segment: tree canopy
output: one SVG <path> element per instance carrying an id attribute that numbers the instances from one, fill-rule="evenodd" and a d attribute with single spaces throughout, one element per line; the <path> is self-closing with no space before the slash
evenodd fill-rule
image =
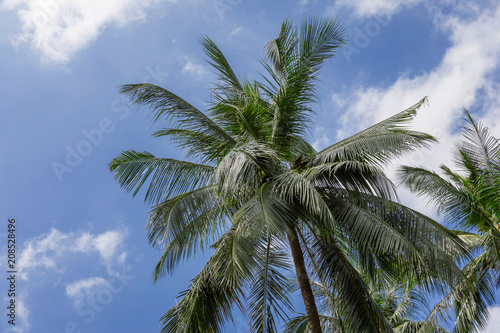
<path id="1" fill-rule="evenodd" d="M 121 92 L 138 105 L 148 106 L 154 118 L 163 127 L 152 135 L 172 139 L 186 154 L 186 161 L 156 157 L 147 152 L 125 151 L 112 161 L 110 167 L 120 185 L 135 195 L 144 187 L 146 201 L 152 205 L 147 227 L 150 244 L 164 251 L 153 273 L 155 280 L 165 274 L 172 274 L 180 263 L 200 250 L 211 250 L 212 256 L 182 295 L 182 300 L 162 317 L 162 332 L 219 332 L 232 315 L 235 306 L 248 315 L 251 332 L 278 332 L 277 323 L 287 318 L 293 308 L 291 298 L 293 288 L 288 275 L 294 272 L 305 304 L 310 332 L 321 332 L 320 318 L 310 280 L 316 277 L 327 290 L 335 290 L 336 299 L 356 332 L 392 332 L 392 327 L 373 295 L 366 281 L 348 257 L 354 252 L 362 268 L 370 275 L 380 270 L 394 279 L 404 278 L 408 287 L 419 285 L 427 291 L 452 282 L 460 271 L 448 253 L 464 253 L 466 243 L 434 220 L 396 202 L 395 185 L 384 174 L 383 168 L 394 159 L 436 141 L 431 135 L 410 130 L 407 126 L 426 99 L 387 119 L 318 152 L 307 141 L 313 118 L 313 108 L 318 99 L 316 87 L 320 70 L 345 42 L 344 30 L 336 20 L 310 18 L 299 26 L 285 20 L 277 38 L 266 44 L 262 81 L 240 81 L 219 48 L 207 36 L 200 43 L 219 79 L 212 91 L 211 105 L 203 112 L 172 92 L 152 84 L 132 84 L 123 86 Z"/>

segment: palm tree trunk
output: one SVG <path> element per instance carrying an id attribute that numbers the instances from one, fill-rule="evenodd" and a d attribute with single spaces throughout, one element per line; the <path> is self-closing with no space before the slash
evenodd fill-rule
<path id="1" fill-rule="evenodd" d="M 297 234 L 294 228 L 292 228 L 294 235 L 290 236 L 289 234 L 288 238 L 294 263 L 298 281 L 305 306 L 310 330 L 311 333 L 322 333 L 319 315 L 315 302 L 314 295 L 312 291 L 304 261 L 304 257 Z"/>

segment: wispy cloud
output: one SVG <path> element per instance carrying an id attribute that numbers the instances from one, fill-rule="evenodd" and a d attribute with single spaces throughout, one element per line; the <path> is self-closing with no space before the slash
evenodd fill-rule
<path id="1" fill-rule="evenodd" d="M 209 74 L 209 71 L 202 65 L 195 62 L 194 60 L 187 56 L 185 56 L 185 59 L 186 63 L 182 69 L 183 73 L 193 75 L 195 79 L 200 80 L 205 80 L 207 75 Z"/>
<path id="2" fill-rule="evenodd" d="M 88 298 L 94 297 L 95 294 L 100 290 L 104 288 L 109 288 L 110 286 L 108 281 L 101 277 L 93 277 L 89 278 L 83 279 L 67 284 L 66 285 L 65 290 L 66 294 L 73 302 L 75 307 L 77 307 Z"/>
<path id="3" fill-rule="evenodd" d="M 16 311 L 15 326 L 9 327 L 11 328 L 2 332 L 15 333 L 25 333 L 30 331 L 31 325 L 29 320 L 30 312 L 26 305 L 25 296 L 26 293 L 22 294 L 18 294 L 15 300 Z M 5 303 L 3 303 L 8 305 L 9 299 L 5 297 L 4 299 Z M 5 317 L 4 321 L 5 320 L 9 320 L 9 317 Z"/>
<path id="4" fill-rule="evenodd" d="M 232 30 L 230 33 L 229 37 L 231 37 L 237 34 L 241 31 L 242 27 L 240 27 L 242 26 L 238 27 Z"/>
<path id="5" fill-rule="evenodd" d="M 128 233 L 126 229 L 111 230 L 100 234 L 82 233 L 64 233 L 56 229 L 52 229 L 49 233 L 26 241 L 24 248 L 20 255 L 20 263 L 19 272 L 22 279 L 27 280 L 33 271 L 43 269 L 57 271 L 61 270 L 58 264 L 59 261 L 63 261 L 75 253 L 81 253 L 88 254 L 94 252 L 99 254 L 103 264 L 106 266 L 109 274 L 113 274 L 115 266 L 123 264 L 126 255 L 125 251 L 121 249 L 122 244 Z"/>
<path id="6" fill-rule="evenodd" d="M 327 147 L 333 143 L 331 139 L 326 135 L 326 131 L 325 127 L 321 126 L 319 126 L 315 128 L 314 138 L 315 137 L 316 138 L 312 145 L 315 150 L 319 151 Z"/>
<path id="7" fill-rule="evenodd" d="M 77 0 L 52 0 L 48 1 L 30 0 L 4 0 L 0 5 L 0 9 L 17 12 L 20 27 L 20 31 L 11 37 L 11 41 L 15 45 L 27 44 L 40 53 L 45 60 L 61 63 L 66 63 L 79 51 L 83 49 L 96 39 L 108 26 L 123 26 L 133 21 L 141 20 L 147 17 L 146 9 L 159 0 L 145 0 L 141 1 L 129 0 L 103 0 L 99 1 Z"/>
<path id="8" fill-rule="evenodd" d="M 339 0 L 334 3 L 333 10 L 334 11 L 341 7 L 345 7 L 352 8 L 357 15 L 362 16 L 371 16 L 376 14 L 382 11 L 394 12 L 400 9 L 404 6 L 409 7 L 424 1 L 425 0 L 359 0 Z"/>

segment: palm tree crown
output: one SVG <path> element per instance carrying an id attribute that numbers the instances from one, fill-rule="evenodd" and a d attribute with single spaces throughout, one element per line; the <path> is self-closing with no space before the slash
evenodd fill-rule
<path id="1" fill-rule="evenodd" d="M 435 320 L 439 318 L 438 314 L 452 305 L 455 305 L 455 327 L 454 332 L 461 333 L 475 332 L 486 325 L 488 315 L 487 306 L 494 302 L 494 285 L 500 285 L 500 207 L 499 203 L 500 175 L 500 141 L 491 135 L 487 127 L 475 121 L 465 109 L 465 122 L 462 127 L 464 140 L 455 148 L 455 162 L 458 169 L 457 173 L 445 165 L 441 166 L 442 176 L 425 168 L 404 166 L 401 171 L 402 181 L 413 191 L 428 198 L 430 202 L 434 203 L 447 222 L 458 228 L 457 233 L 477 255 L 462 268 L 466 278 L 456 283 L 457 287 L 451 290 L 436 307 L 434 313 L 427 320 Z"/>
<path id="2" fill-rule="evenodd" d="M 298 28 L 288 20 L 283 23 L 278 37 L 266 45 L 263 81 L 240 82 L 217 46 L 206 36 L 201 44 L 219 78 L 219 83 L 212 91 L 212 103 L 205 114 L 172 92 L 151 84 L 124 85 L 121 91 L 137 104 L 149 106 L 156 120 L 162 120 L 165 127 L 153 134 L 157 137 L 167 136 L 186 152 L 189 161 L 158 158 L 147 152 L 125 151 L 112 161 L 110 167 L 120 185 L 135 194 L 146 185 L 146 200 L 153 205 L 147 226 L 150 243 L 164 251 L 154 271 L 155 280 L 166 273 L 172 273 L 179 263 L 201 249 L 213 248 L 212 256 L 184 293 L 181 301 L 162 317 L 162 332 L 216 332 L 221 330 L 235 305 L 249 315 L 251 332 L 277 332 L 277 324 L 293 308 L 290 298 L 291 286 L 285 274 L 294 267 L 306 309 L 311 332 L 321 332 L 320 320 L 309 279 L 311 275 L 323 281 L 327 287 L 334 287 L 345 312 L 358 332 L 392 332 L 391 327 L 370 293 L 363 279 L 347 258 L 346 250 L 354 247 L 366 267 L 381 267 L 390 274 L 403 275 L 412 281 L 430 286 L 436 271 L 451 278 L 455 273 L 445 249 L 434 244 L 460 247 L 458 239 L 434 221 L 390 200 L 394 195 L 394 186 L 381 169 L 393 158 L 427 145 L 433 138 L 426 134 L 409 130 L 405 126 L 425 100 L 355 135 L 318 152 L 306 140 L 317 98 L 316 85 L 321 67 L 345 42 L 344 31 L 337 21 L 311 18 Z"/>

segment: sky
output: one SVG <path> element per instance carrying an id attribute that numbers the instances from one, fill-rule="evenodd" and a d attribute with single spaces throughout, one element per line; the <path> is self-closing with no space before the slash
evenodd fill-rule
<path id="1" fill-rule="evenodd" d="M 441 164 L 453 165 L 451 152 L 460 137 L 459 122 L 465 107 L 496 136 L 500 134 L 500 1 L 424 0 L 341 0 L 333 1 L 165 0 L 0 0 L 0 155 L 0 208 L 3 225 L 0 229 L 0 298 L 4 313 L 8 304 L 7 245 L 8 219 L 16 219 L 16 325 L 12 327 L 2 313 L 1 332 L 44 332 L 48 333 L 85 332 L 159 332 L 159 317 L 175 304 L 179 293 L 186 288 L 210 254 L 200 254 L 154 285 L 151 273 L 161 253 L 148 245 L 145 228 L 149 208 L 140 195 L 134 198 L 119 187 L 108 168 L 109 162 L 123 150 L 149 151 L 157 156 L 183 158 L 168 140 L 151 138 L 154 129 L 146 109 L 137 109 L 119 95 L 117 88 L 122 84 L 147 82 L 164 86 L 201 109 L 206 108 L 210 90 L 216 78 L 207 64 L 199 46 L 199 39 L 206 34 L 220 47 L 241 79 L 257 78 L 265 43 L 275 38 L 283 20 L 291 19 L 298 22 L 312 15 L 338 18 L 345 27 L 350 41 L 322 70 L 319 104 L 315 107 L 316 121 L 310 139 L 319 150 L 410 106 L 427 96 L 428 103 L 414 120 L 413 128 L 435 135 L 440 143 L 406 158 L 400 162 L 435 169 Z M 412 207 L 439 219 L 433 209 L 405 190 L 400 190 L 401 200 Z M 497 296 L 497 305 L 491 308 L 492 320 L 481 333 L 500 332 L 500 300 Z M 226 332 L 247 332 L 246 319 L 238 313 Z"/>

